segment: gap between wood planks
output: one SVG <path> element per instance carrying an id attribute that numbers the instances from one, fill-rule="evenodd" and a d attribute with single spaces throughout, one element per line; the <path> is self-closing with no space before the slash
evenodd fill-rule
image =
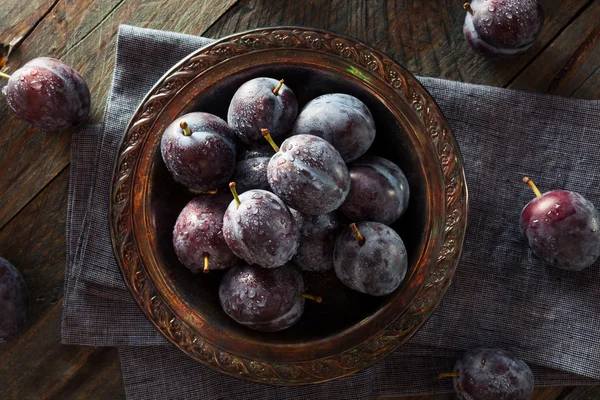
<path id="1" fill-rule="evenodd" d="M 25 33 L 25 34 L 20 37 L 13 45 L 11 49 L 11 53 L 17 50 L 20 46 L 33 32 L 37 27 L 54 9 L 61 0 L 55 0 L 50 6 L 44 13 Z M 14 40 L 14 37 L 9 40 Z"/>
<path id="2" fill-rule="evenodd" d="M 93 33 L 126 1 L 124 0 L 120 0 L 116 5 L 112 7 L 98 23 L 94 26 L 81 38 L 77 42 L 67 49 L 65 51 L 62 57 L 64 57 L 69 54 L 72 50 L 76 49 L 85 39 Z"/>
<path id="3" fill-rule="evenodd" d="M 70 162 L 67 162 L 44 186 L 40 187 L 39 190 L 16 211 L 13 216 L 0 226 L 0 230 L 4 229 L 11 221 L 18 217 L 23 210 L 48 186 L 52 184 L 60 174 L 61 174 L 70 166 Z M 109 10 L 99 23 L 94 26 L 87 34 L 74 45 L 68 49 L 60 56 L 63 57 L 76 47 L 80 43 L 93 32 L 101 26 L 126 0 L 122 0 Z M 31 35 L 35 28 L 40 24 L 42 20 L 48 16 L 61 0 L 56 0 L 52 5 L 34 25 L 17 45 L 15 45 L 15 51 L 20 44 L 24 42 L 27 37 Z M 234 1 L 228 8 L 224 10 L 222 15 L 215 19 L 212 23 L 199 33 L 199 35 L 203 35 L 230 10 L 236 5 L 237 5 L 239 1 Z"/>

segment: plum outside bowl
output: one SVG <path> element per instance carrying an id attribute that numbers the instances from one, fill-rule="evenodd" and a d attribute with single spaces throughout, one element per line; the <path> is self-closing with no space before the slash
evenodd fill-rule
<path id="1" fill-rule="evenodd" d="M 165 74 L 144 99 L 130 121 L 117 154 L 110 197 L 110 224 L 114 250 L 127 286 L 144 313 L 165 337 L 193 359 L 224 374 L 256 382 L 280 385 L 312 384 L 347 376 L 373 364 L 406 342 L 434 311 L 450 283 L 460 256 L 466 229 L 467 193 L 462 157 L 446 120 L 429 94 L 413 76 L 387 56 L 354 39 L 321 30 L 297 27 L 278 27 L 245 32 L 221 39 L 189 55 Z M 222 272 L 214 271 L 207 275 L 194 276 L 178 262 L 172 246 L 172 228 L 179 212 L 194 195 L 171 178 L 160 156 L 160 141 L 163 130 L 178 116 L 191 111 L 209 112 L 225 118 L 230 98 L 243 82 L 260 75 L 283 79 L 296 94 L 300 107 L 321 94 L 339 92 L 355 95 L 369 107 L 376 121 L 377 137 L 368 153 L 391 159 L 404 171 L 411 186 L 410 205 L 403 217 L 392 226 L 404 240 L 409 254 L 409 268 L 406 279 L 394 293 L 383 297 L 366 296 L 344 287 L 332 273 L 305 275 L 307 291 L 324 297 L 322 304 L 307 302 L 302 320 L 291 328 L 277 333 L 261 333 L 237 324 L 220 309 L 218 287 Z"/>

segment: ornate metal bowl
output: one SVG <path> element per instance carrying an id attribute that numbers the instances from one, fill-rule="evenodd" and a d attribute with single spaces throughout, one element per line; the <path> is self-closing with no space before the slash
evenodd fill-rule
<path id="1" fill-rule="evenodd" d="M 384 54 L 354 39 L 321 30 L 291 27 L 257 29 L 224 38 L 189 55 L 170 70 L 147 95 L 132 118 L 119 149 L 112 182 L 110 218 L 114 248 L 125 281 L 142 310 L 163 335 L 193 359 L 224 374 L 257 382 L 281 385 L 313 384 L 347 376 L 373 364 L 406 342 L 433 312 L 449 285 L 461 253 L 467 218 L 467 192 L 461 155 L 447 122 L 431 96 L 411 74 Z M 160 157 L 160 138 L 165 127 L 179 115 L 196 109 L 225 117 L 229 101 L 235 91 L 244 81 L 258 76 L 281 78 L 295 91 L 301 107 L 312 98 L 325 93 L 342 92 L 357 96 L 371 109 L 377 126 L 377 137 L 370 152 L 396 162 L 407 175 L 411 188 L 410 206 L 404 216 L 393 226 L 405 241 L 409 256 L 409 271 L 402 285 L 393 293 L 384 297 L 369 297 L 346 288 L 330 273 L 305 277 L 309 291 L 324 297 L 323 304 L 308 304 L 300 323 L 279 333 L 261 333 L 238 325 L 221 310 L 217 291 L 222 272 L 214 271 L 204 276 L 194 276 L 178 262 L 172 247 L 172 229 L 178 213 L 194 195 L 171 179 Z"/>

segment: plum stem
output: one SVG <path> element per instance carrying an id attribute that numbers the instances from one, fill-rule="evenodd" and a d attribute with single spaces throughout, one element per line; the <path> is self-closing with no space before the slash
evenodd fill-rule
<path id="1" fill-rule="evenodd" d="M 281 88 L 284 82 L 284 81 L 282 78 L 278 83 L 278 85 L 273 89 L 272 93 L 277 96 L 278 95 Z"/>
<path id="2" fill-rule="evenodd" d="M 322 303 L 322 298 L 319 296 L 317 296 L 305 293 L 301 293 L 301 296 L 307 299 L 312 300 L 318 303 Z"/>
<path id="3" fill-rule="evenodd" d="M 236 189 L 236 185 L 235 182 L 231 182 L 229 185 L 229 187 L 237 204 L 238 208 L 239 207 L 241 203 Z"/>
<path id="4" fill-rule="evenodd" d="M 271 136 L 268 130 L 269 129 L 264 128 L 260 130 L 263 136 L 268 142 L 271 145 L 275 152 L 279 152 L 279 148 L 274 141 Z"/>
<path id="5" fill-rule="evenodd" d="M 204 264 L 203 273 L 208 274 L 210 270 L 209 265 L 209 256 L 208 254 L 204 254 Z"/>
<path id="6" fill-rule="evenodd" d="M 0 76 L 1 78 L 10 79 L 11 77 L 11 76 L 2 72 L 0 72 Z"/>
<path id="7" fill-rule="evenodd" d="M 438 375 L 437 375 L 436 379 L 440 380 L 442 379 L 449 378 L 460 377 L 460 373 L 459 371 L 455 371 L 453 372 L 442 373 Z"/>
<path id="8" fill-rule="evenodd" d="M 366 240 L 361 234 L 358 229 L 355 223 L 351 223 L 353 224 L 350 224 L 350 227 L 354 233 L 359 242 L 359 245 L 362 246 L 365 244 Z"/>
<path id="9" fill-rule="evenodd" d="M 463 6 L 464 9 L 472 15 L 474 15 L 473 9 L 471 7 L 470 3 L 465 3 Z"/>
<path id="10" fill-rule="evenodd" d="M 524 177 L 522 181 L 530 186 L 537 198 L 541 198 L 542 196 L 542 194 L 532 180 L 528 177 Z"/>
<path id="11" fill-rule="evenodd" d="M 218 189 L 211 190 L 207 191 L 206 192 L 197 190 L 190 188 L 188 188 L 189 192 L 190 192 L 193 194 L 200 195 L 204 195 L 208 194 L 209 195 L 213 195 L 218 193 Z"/>
<path id="12" fill-rule="evenodd" d="M 191 136 L 192 134 L 192 132 L 187 123 L 188 122 L 182 121 L 181 120 L 180 125 L 181 129 L 183 129 L 183 132 L 184 136 Z"/>

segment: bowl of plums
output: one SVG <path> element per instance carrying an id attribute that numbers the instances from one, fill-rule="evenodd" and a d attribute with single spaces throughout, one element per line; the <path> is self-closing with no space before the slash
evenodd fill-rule
<path id="1" fill-rule="evenodd" d="M 433 312 L 451 282 L 462 249 L 467 217 L 467 191 L 460 152 L 445 118 L 427 91 L 412 75 L 386 55 L 354 39 L 321 30 L 293 27 L 257 29 L 224 38 L 192 53 L 168 71 L 145 97 L 131 120 L 118 151 L 112 182 L 110 222 L 115 253 L 128 287 L 146 316 L 169 341 L 195 360 L 222 373 L 251 381 L 279 385 L 314 384 L 350 375 L 373 364 L 405 343 Z"/>

